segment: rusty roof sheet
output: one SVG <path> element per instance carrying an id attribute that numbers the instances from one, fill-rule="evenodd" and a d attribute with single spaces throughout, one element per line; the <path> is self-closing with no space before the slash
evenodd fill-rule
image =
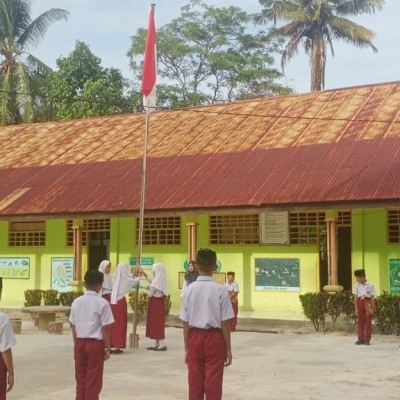
<path id="1" fill-rule="evenodd" d="M 151 114 L 150 122 L 148 156 L 153 157 L 175 156 L 185 154 L 207 154 L 226 152 L 236 152 L 337 142 L 343 140 L 361 140 L 400 135 L 400 82 L 389 83 L 279 97 L 255 99 L 216 105 L 175 110 L 160 111 Z M 13 126 L 0 128 L 0 143 L 2 150 L 0 168 L 9 167 L 36 166 L 101 162 L 113 160 L 137 159 L 142 157 L 145 115 L 141 114 L 133 114 Z"/>
<path id="2" fill-rule="evenodd" d="M 262 150 L 247 150 L 242 152 L 153 157 L 148 160 L 148 175 L 146 191 L 146 211 L 191 210 L 211 208 L 286 206 L 294 203 L 301 204 L 394 200 L 400 197 L 400 138 L 377 138 L 358 142 L 341 141 L 333 144 L 321 144 Z M 0 169 L 0 182 L 8 182 L 0 186 L 0 216 L 47 214 L 118 212 L 137 212 L 139 208 L 141 175 L 141 160 L 119 160 L 106 162 Z"/>
<path id="3" fill-rule="evenodd" d="M 235 207 L 262 207 L 297 204 L 393 200 L 400 198 L 400 82 L 390 83 L 273 98 L 257 99 L 211 106 L 151 113 L 150 121 L 146 201 L 146 210 L 187 210 Z M 115 212 L 137 212 L 139 205 L 145 115 L 137 114 L 14 126 L 0 128 L 0 216 L 18 215 Z"/>

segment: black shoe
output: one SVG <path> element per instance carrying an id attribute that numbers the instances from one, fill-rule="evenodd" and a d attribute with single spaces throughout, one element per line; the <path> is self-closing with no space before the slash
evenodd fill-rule
<path id="1" fill-rule="evenodd" d="M 154 350 L 156 351 L 167 351 L 167 346 L 163 346 L 165 347 L 159 347 Z"/>
<path id="2" fill-rule="evenodd" d="M 158 347 L 147 347 L 147 350 L 153 350 L 154 351 L 158 349 Z"/>
<path id="3" fill-rule="evenodd" d="M 118 354 L 122 354 L 123 352 L 123 350 L 118 348 L 116 349 L 111 350 L 111 354 L 115 354 L 114 355 Z"/>
<path id="4" fill-rule="evenodd" d="M 364 345 L 370 345 L 370 340 L 364 340 Z"/>
<path id="5" fill-rule="evenodd" d="M 364 340 L 360 339 L 356 341 L 355 344 L 358 345 L 363 345 L 364 344 Z"/>

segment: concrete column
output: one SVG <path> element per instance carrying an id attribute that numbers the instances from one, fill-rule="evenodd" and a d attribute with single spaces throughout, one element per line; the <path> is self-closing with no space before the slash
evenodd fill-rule
<path id="1" fill-rule="evenodd" d="M 80 226 L 74 226 L 72 227 L 73 231 L 73 235 L 74 253 L 74 267 L 75 271 L 74 276 L 74 281 L 78 284 L 83 281 L 82 280 L 82 227 Z"/>
<path id="2" fill-rule="evenodd" d="M 197 228 L 199 224 L 197 223 L 192 222 L 186 224 L 188 227 L 188 261 L 193 260 L 195 260 L 197 252 Z"/>
<path id="3" fill-rule="evenodd" d="M 332 285 L 337 286 L 338 284 L 338 255 L 337 232 L 336 228 L 337 224 L 335 218 L 326 218 L 327 230 L 327 247 L 328 269 L 328 285 Z"/>

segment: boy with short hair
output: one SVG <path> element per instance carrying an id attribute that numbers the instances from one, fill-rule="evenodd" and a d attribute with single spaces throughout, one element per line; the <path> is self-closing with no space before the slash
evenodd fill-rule
<path id="1" fill-rule="evenodd" d="M 235 272 L 231 271 L 230 271 L 228 272 L 227 273 L 227 282 L 223 285 L 228 288 L 228 292 L 231 302 L 234 313 L 234 317 L 230 320 L 230 324 L 231 332 L 235 332 L 237 324 L 238 306 L 238 298 L 239 288 L 238 284 L 235 279 Z"/>
<path id="2" fill-rule="evenodd" d="M 222 399 L 223 368 L 232 364 L 232 358 L 230 336 L 230 320 L 234 315 L 227 288 L 212 280 L 212 275 L 217 267 L 217 260 L 216 253 L 210 249 L 200 249 L 197 254 L 196 260 L 199 270 L 199 276 L 185 291 L 183 296 L 180 317 L 183 322 L 183 327 L 185 350 L 185 360 L 188 366 L 189 400 L 201 400 L 205 395 L 207 400 L 217 400 Z"/>
<path id="3" fill-rule="evenodd" d="M 371 333 L 371 317 L 376 309 L 375 299 L 376 291 L 374 285 L 367 281 L 364 269 L 359 269 L 354 271 L 354 276 L 356 277 L 357 283 L 354 287 L 352 292 L 354 296 L 355 310 L 358 321 L 358 340 L 354 343 L 357 345 L 370 345 Z"/>
<path id="4" fill-rule="evenodd" d="M 12 352 L 12 348 L 16 343 L 16 342 L 11 323 L 8 316 L 4 313 L 0 311 L 0 399 L 5 400 L 6 398 L 6 393 L 12 389 L 14 385 L 14 373 Z M 2 287 L 2 279 L 0 276 L 0 299 L 1 301 Z"/>
<path id="5" fill-rule="evenodd" d="M 102 288 L 103 278 L 103 274 L 97 270 L 88 270 L 85 275 L 84 279 L 87 290 L 83 295 L 74 300 L 71 306 L 71 313 L 69 319 L 72 325 L 72 331 L 74 343 L 75 372 L 76 384 L 76 400 L 98 400 L 102 388 L 103 378 L 104 361 L 110 358 L 110 326 L 114 321 L 111 309 L 108 301 L 99 295 Z"/>

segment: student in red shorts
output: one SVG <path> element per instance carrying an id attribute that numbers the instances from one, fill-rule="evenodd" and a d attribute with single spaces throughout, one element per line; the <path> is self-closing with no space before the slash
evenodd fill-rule
<path id="1" fill-rule="evenodd" d="M 188 366 L 189 400 L 203 400 L 205 395 L 206 400 L 222 400 L 222 389 L 224 368 L 232 364 L 232 357 L 230 335 L 230 319 L 234 317 L 234 314 L 227 288 L 212 280 L 212 273 L 217 269 L 217 255 L 212 249 L 200 249 L 197 254 L 196 260 L 199 270 L 199 276 L 185 291 L 183 296 L 180 314 L 180 318 L 183 322 L 183 327 L 185 350 L 185 360 Z"/>

